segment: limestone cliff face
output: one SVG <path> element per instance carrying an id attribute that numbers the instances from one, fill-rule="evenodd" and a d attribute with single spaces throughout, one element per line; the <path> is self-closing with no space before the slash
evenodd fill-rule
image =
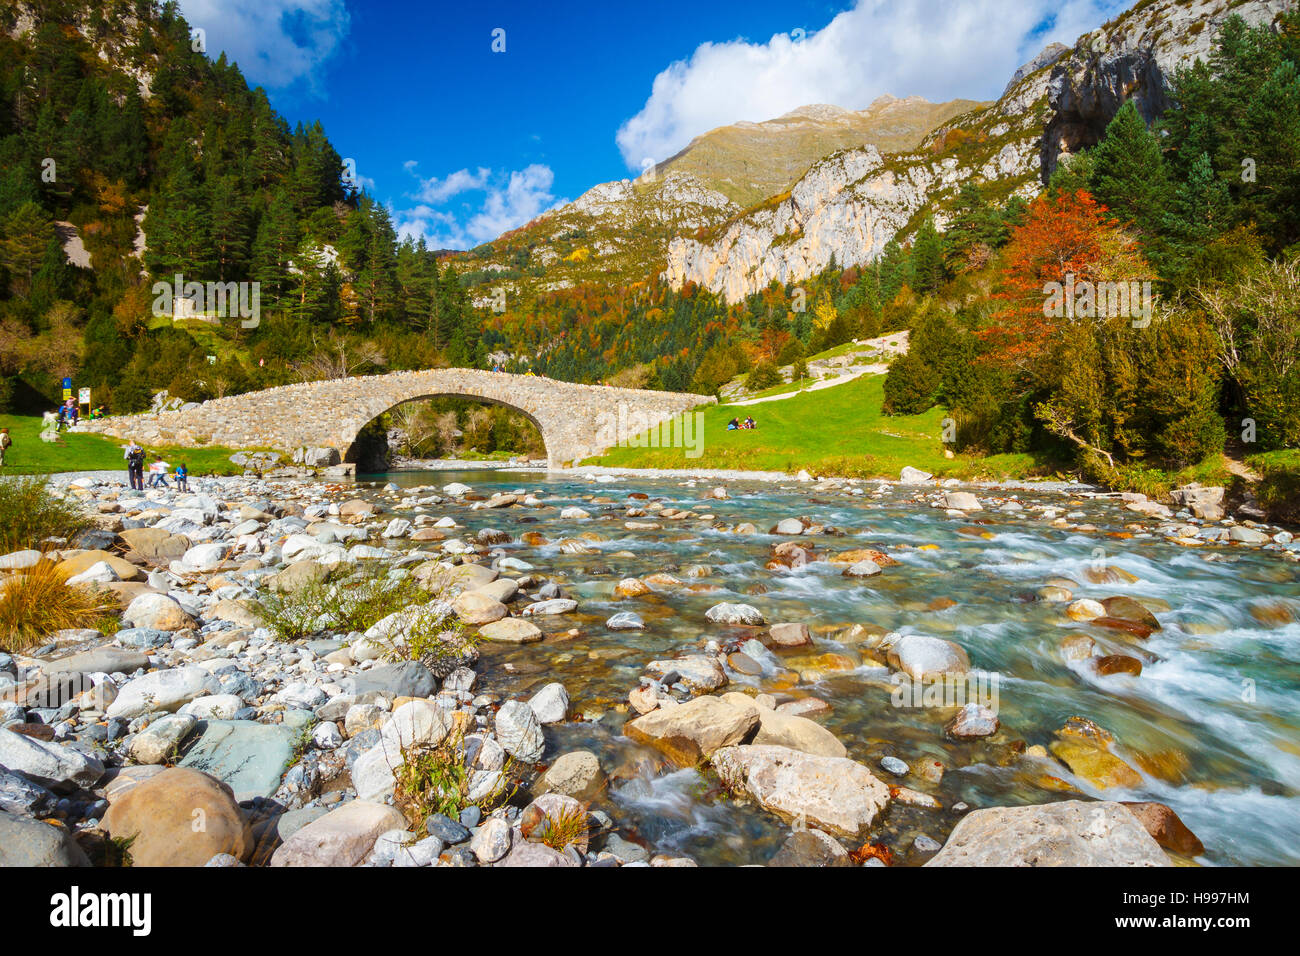
<path id="1" fill-rule="evenodd" d="M 915 148 L 929 131 L 980 104 L 966 99 L 935 104 L 918 97 L 898 98 L 884 96 L 860 112 L 822 104 L 806 106 L 765 122 L 739 122 L 701 134 L 686 148 L 636 178 L 598 184 L 573 201 L 466 255 L 461 272 L 473 274 L 473 301 L 486 307 L 500 291 L 511 297 L 545 292 L 589 281 L 638 281 L 663 269 L 670 240 L 716 229 L 766 197 L 789 189 L 819 160 L 842 148 L 871 145 L 886 152 Z"/>
<path id="2" fill-rule="evenodd" d="M 957 159 L 890 167 L 874 147 L 842 151 L 815 164 L 784 199 L 733 220 L 716 240 L 704 242 L 682 237 L 670 242 L 666 274 L 675 286 L 691 280 L 718 292 L 734 302 L 776 280 L 784 285 L 822 270 L 833 258 L 842 265 L 870 260 L 907 222 L 938 184 L 958 181 Z"/>
<path id="3" fill-rule="evenodd" d="M 1054 62 L 1047 88 L 1051 115 L 1042 139 L 1042 174 L 1045 182 L 1061 157 L 1098 143 L 1110 119 L 1125 101 L 1132 99 L 1141 115 L 1150 123 L 1169 107 L 1170 76 L 1178 69 L 1209 56 L 1223 21 L 1235 13 L 1252 25 L 1274 22 L 1281 13 L 1295 5 L 1294 0 L 1162 0 L 1138 5 L 1111 22 L 1082 38 L 1068 54 Z"/>
<path id="4" fill-rule="evenodd" d="M 1037 193 L 1063 154 L 1095 143 L 1122 102 L 1135 98 L 1143 115 L 1152 120 L 1168 106 L 1168 80 L 1175 69 L 1207 56 L 1223 20 L 1235 12 L 1252 24 L 1272 22 L 1296 0 L 1148 0 L 1083 38 L 1069 51 L 1049 47 L 1019 70 L 999 101 L 960 116 L 932 132 L 917 150 L 884 158 L 872 146 L 843 151 L 815 164 L 789 192 L 737 216 L 702 237 L 680 236 L 670 241 L 664 277 L 675 287 L 694 281 L 735 302 L 775 281 L 798 282 L 825 268 L 833 258 L 842 267 L 870 263 L 893 237 L 905 238 L 927 214 L 943 229 L 949 205 L 963 181 L 974 177 L 997 200 L 1014 193 L 1029 197 Z"/>

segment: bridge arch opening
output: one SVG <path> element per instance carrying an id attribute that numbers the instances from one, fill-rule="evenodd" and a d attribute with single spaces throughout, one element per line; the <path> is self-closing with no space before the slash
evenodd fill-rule
<path id="1" fill-rule="evenodd" d="M 377 473 L 389 470 L 404 459 L 460 458 L 468 454 L 477 456 L 507 453 L 513 457 L 550 462 L 551 447 L 542 423 L 524 407 L 500 399 L 457 392 L 432 392 L 405 399 L 374 416 L 358 431 L 345 451 L 343 460 L 354 465 L 358 473 Z"/>

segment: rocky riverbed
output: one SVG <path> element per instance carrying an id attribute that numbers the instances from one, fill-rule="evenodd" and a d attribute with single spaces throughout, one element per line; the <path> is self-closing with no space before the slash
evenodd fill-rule
<path id="1" fill-rule="evenodd" d="M 1300 831 L 1300 547 L 1286 530 L 1217 514 L 1201 494 L 1186 495 L 1186 511 L 1082 488 L 946 486 L 911 474 L 912 483 L 479 473 L 394 476 L 394 482 L 350 484 L 250 478 L 192 480 L 195 493 L 128 491 L 117 476 L 89 475 L 63 483 L 96 520 L 78 540 L 0 557 L 4 575 L 57 559 L 77 586 L 107 591 L 122 610 L 116 633 L 62 631 L 24 653 L 0 654 L 0 864 L 513 866 L 870 865 L 1297 863 Z"/>

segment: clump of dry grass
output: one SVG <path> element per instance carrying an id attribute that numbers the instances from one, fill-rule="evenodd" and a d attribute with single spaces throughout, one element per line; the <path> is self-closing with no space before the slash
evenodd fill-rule
<path id="1" fill-rule="evenodd" d="M 532 839 L 558 851 L 562 851 L 569 844 L 585 845 L 585 840 L 588 834 L 588 810 L 585 806 L 566 806 L 555 815 L 548 814 L 532 833 Z"/>
<path id="2" fill-rule="evenodd" d="M 67 585 L 67 575 L 53 560 L 43 559 L 31 568 L 0 580 L 0 650 L 8 652 L 22 651 L 40 644 L 52 633 L 65 629 L 110 627 L 114 620 L 111 614 L 113 606 L 99 591 Z"/>

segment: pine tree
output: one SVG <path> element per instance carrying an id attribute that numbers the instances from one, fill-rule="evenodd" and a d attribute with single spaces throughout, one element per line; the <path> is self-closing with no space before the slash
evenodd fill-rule
<path id="1" fill-rule="evenodd" d="M 1132 222 L 1140 233 L 1148 237 L 1157 235 L 1170 197 L 1170 185 L 1159 144 L 1130 100 L 1123 104 L 1107 126 L 1105 137 L 1091 152 L 1092 168 L 1089 177 L 1089 190 L 1122 222 Z"/>
<path id="2" fill-rule="evenodd" d="M 276 192 L 266 213 L 259 224 L 252 257 L 252 277 L 260 283 L 260 293 L 263 303 L 278 305 L 287 294 L 290 287 L 289 264 L 298 247 L 298 227 L 292 200 L 285 189 Z"/>
<path id="3" fill-rule="evenodd" d="M 944 241 L 935 226 L 932 218 L 927 218 L 918 230 L 911 249 L 912 279 L 911 283 L 914 290 L 922 294 L 934 293 L 947 278 L 947 270 L 944 257 Z"/>

